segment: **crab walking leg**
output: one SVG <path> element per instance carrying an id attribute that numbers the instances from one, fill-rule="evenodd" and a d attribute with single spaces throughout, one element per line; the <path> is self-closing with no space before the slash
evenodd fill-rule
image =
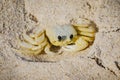
<path id="1" fill-rule="evenodd" d="M 82 38 L 90 43 L 92 43 L 94 41 L 94 37 L 91 37 L 81 36 Z"/>
<path id="2" fill-rule="evenodd" d="M 74 28 L 79 32 L 77 33 L 84 36 L 93 37 L 95 36 L 96 29 L 92 26 L 83 27 L 79 25 Z"/>
<path id="3" fill-rule="evenodd" d="M 46 45 L 47 45 L 47 40 L 46 38 L 43 42 L 39 43 L 39 45 L 32 48 L 32 50 L 38 50 L 42 48 Z"/>
<path id="4" fill-rule="evenodd" d="M 45 45 L 47 44 L 47 39 L 44 38 L 46 37 L 40 36 L 42 37 L 38 38 L 40 40 L 38 44 L 36 45 L 34 45 L 24 41 L 20 41 L 20 45 L 21 47 L 33 50 L 36 50 L 41 48 Z"/>
<path id="5" fill-rule="evenodd" d="M 40 39 L 42 38 L 43 39 L 45 37 L 43 32 L 39 34 L 42 34 L 38 36 L 34 36 L 34 38 L 32 34 L 32 36 L 30 36 L 25 33 L 24 32 L 23 37 L 25 40 L 26 41 L 32 44 L 37 45 L 38 43 L 37 44 L 38 40 L 41 41 Z M 33 39 L 35 38 L 36 40 Z M 36 38 L 37 38 L 38 39 L 36 39 Z"/>
<path id="6" fill-rule="evenodd" d="M 96 32 L 95 28 L 93 26 L 83 27 L 79 25 L 77 28 L 77 30 L 84 32 Z"/>
<path id="7" fill-rule="evenodd" d="M 26 42 L 20 42 L 19 44 L 21 45 L 19 46 L 25 48 L 30 49 L 34 47 L 35 46 Z"/>
<path id="8" fill-rule="evenodd" d="M 41 35 L 43 32 L 44 34 L 44 30 L 38 29 L 37 30 L 35 33 L 35 37 L 37 37 Z"/>
<path id="9" fill-rule="evenodd" d="M 45 34 L 42 34 L 42 35 L 36 38 L 35 39 L 35 40 L 38 44 L 44 41 L 45 37 Z"/>
<path id="10" fill-rule="evenodd" d="M 25 49 L 26 48 L 19 50 L 16 51 L 23 53 L 24 54 L 33 55 L 37 55 L 44 49 L 42 48 L 38 50 L 35 50 Z"/>
<path id="11" fill-rule="evenodd" d="M 47 44 L 48 43 L 46 37 L 45 39 L 45 34 L 40 32 L 40 35 L 32 36 L 32 37 L 29 35 L 25 33 L 23 35 L 23 39 L 25 40 L 21 41 L 19 38 L 19 43 L 21 48 L 22 49 L 18 50 L 17 51 L 22 53 L 25 54 L 35 55 L 40 54 L 40 53 L 44 48 Z"/>
<path id="12" fill-rule="evenodd" d="M 25 40 L 26 41 L 32 44 L 37 44 L 37 42 L 35 40 L 25 33 L 24 32 L 23 37 Z"/>
<path id="13" fill-rule="evenodd" d="M 30 33 L 30 37 L 33 37 L 31 38 L 36 37 L 37 37 L 41 35 L 43 32 L 44 34 L 44 30 L 38 29 L 34 32 L 32 33 Z"/>
<path id="14" fill-rule="evenodd" d="M 44 41 L 40 44 L 38 46 L 30 45 L 32 44 L 23 43 L 25 44 L 21 43 L 21 50 L 17 50 L 20 52 L 24 54 L 32 54 L 36 55 L 40 53 L 43 49 L 47 43 L 47 42 L 46 38 L 45 41 Z"/>
<path id="15" fill-rule="evenodd" d="M 95 33 L 85 32 L 78 32 L 79 34 L 83 36 L 94 37 L 95 35 Z"/>
<path id="16" fill-rule="evenodd" d="M 96 32 L 95 28 L 94 28 L 91 26 L 87 28 L 83 28 L 78 26 L 77 31 L 78 29 L 78 34 L 85 36 L 92 37 L 96 36 L 95 35 L 95 31 Z"/>
<path id="17" fill-rule="evenodd" d="M 21 53 L 31 55 L 37 55 L 44 49 L 42 48 L 37 50 L 33 50 L 25 48 L 22 48 L 19 50 L 13 48 L 13 50 L 19 53 Z"/>
<path id="18" fill-rule="evenodd" d="M 78 26 L 84 28 L 86 28 L 90 25 L 88 24 L 72 24 L 76 29 Z"/>
<path id="19" fill-rule="evenodd" d="M 73 26 L 77 26 L 84 27 L 88 27 L 91 23 L 92 22 L 86 19 L 79 18 L 77 19 L 76 20 L 72 22 Z"/>
<path id="20" fill-rule="evenodd" d="M 20 48 L 22 49 L 18 50 L 16 51 L 18 52 L 20 52 L 24 54 L 34 55 L 32 54 L 36 55 L 40 53 L 43 49 L 46 44 L 46 41 L 44 41 L 41 45 L 34 47 L 29 47 L 25 45 L 22 46 L 25 46 Z"/>
<path id="21" fill-rule="evenodd" d="M 88 48 L 89 43 L 81 37 L 79 37 L 76 41 L 74 45 L 69 45 L 61 48 L 65 49 L 64 50 L 73 52 L 82 50 L 86 48 L 87 46 Z"/>

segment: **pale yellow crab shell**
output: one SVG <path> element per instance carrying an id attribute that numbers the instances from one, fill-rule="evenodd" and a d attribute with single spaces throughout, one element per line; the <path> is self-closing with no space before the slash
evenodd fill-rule
<path id="1" fill-rule="evenodd" d="M 46 30 L 46 34 L 48 38 L 52 45 L 58 46 L 62 46 L 73 43 L 76 39 L 77 35 L 77 33 L 73 26 L 71 25 L 62 25 L 60 26 L 56 26 L 47 28 Z M 58 40 L 58 36 L 61 36 L 62 38 L 62 40 L 60 41 Z M 73 35 L 73 38 L 71 39 L 70 40 L 70 35 Z"/>

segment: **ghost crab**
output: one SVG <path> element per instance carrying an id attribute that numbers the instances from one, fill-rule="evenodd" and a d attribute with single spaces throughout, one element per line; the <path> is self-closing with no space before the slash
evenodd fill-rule
<path id="1" fill-rule="evenodd" d="M 95 25 L 90 21 L 86 19 L 76 19 L 78 20 L 74 20 L 70 23 L 72 24 L 62 25 L 57 25 L 57 26 L 48 28 L 43 30 L 39 29 L 36 30 L 31 32 L 32 33 L 27 33 L 27 32 L 23 34 L 23 40 L 20 40 L 20 48 L 21 46 L 20 52 L 30 54 L 36 55 L 42 53 L 40 52 L 44 50 L 46 54 L 57 54 L 53 52 L 50 49 L 50 48 L 52 45 L 56 46 L 60 46 L 63 50 L 68 51 L 74 52 L 75 51 L 79 51 L 84 49 L 88 47 L 94 40 L 96 29 L 95 30 Z M 59 51 L 58 53 L 60 53 Z"/>

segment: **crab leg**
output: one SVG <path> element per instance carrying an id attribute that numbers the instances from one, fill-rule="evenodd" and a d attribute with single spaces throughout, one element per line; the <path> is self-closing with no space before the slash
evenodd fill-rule
<path id="1" fill-rule="evenodd" d="M 79 32 L 79 34 L 83 36 L 94 37 L 95 35 L 95 33 L 85 32 Z"/>
<path id="2" fill-rule="evenodd" d="M 88 27 L 91 23 L 92 22 L 86 19 L 78 18 L 79 19 L 75 19 L 72 23 L 74 27 L 75 26 L 78 27 L 76 26 L 84 27 Z"/>
<path id="3" fill-rule="evenodd" d="M 37 43 L 38 44 L 42 43 L 43 42 L 45 38 L 45 34 L 43 34 L 37 38 L 35 38 L 35 40 Z"/>
<path id="4" fill-rule="evenodd" d="M 44 33 L 44 30 L 43 30 L 40 28 L 41 29 L 37 28 L 34 30 L 33 29 L 33 33 L 30 33 L 30 37 L 34 38 L 39 36 Z"/>
<path id="5" fill-rule="evenodd" d="M 34 39 L 29 36 L 25 33 L 24 32 L 23 37 L 25 40 L 26 41 L 32 44 L 36 44 L 38 43 L 34 41 Z"/>
<path id="6" fill-rule="evenodd" d="M 38 50 L 42 48 L 46 45 L 47 45 L 47 39 L 44 40 L 44 41 L 37 46 L 33 47 L 32 50 Z"/>
<path id="7" fill-rule="evenodd" d="M 23 42 L 22 41 L 20 47 L 21 45 L 21 49 L 20 52 L 24 53 L 25 55 L 25 53 L 32 54 L 37 54 L 41 52 L 47 43 L 47 42 L 46 38 L 45 41 L 44 41 L 39 45 L 37 46 L 33 45 Z"/>
<path id="8" fill-rule="evenodd" d="M 82 36 L 80 37 L 82 38 L 90 43 L 92 43 L 94 41 L 94 37 L 90 37 Z"/>
<path id="9" fill-rule="evenodd" d="M 43 41 L 43 39 L 46 37 L 44 36 L 44 31 L 39 32 L 39 34 L 36 35 L 36 34 L 30 34 L 30 36 L 27 34 L 26 33 L 23 33 L 23 38 L 25 39 L 25 41 L 29 42 L 30 43 L 34 45 L 37 45 L 38 43 L 41 43 L 37 41 Z M 34 39 L 35 38 L 35 40 Z M 38 32 L 38 31 L 37 31 Z"/>
<path id="10" fill-rule="evenodd" d="M 20 46 L 26 48 L 34 50 L 34 49 L 38 49 L 42 47 L 42 45 L 46 44 L 47 40 L 45 38 L 44 34 L 43 34 L 35 40 L 30 37 L 29 36 L 25 34 L 24 37 L 25 41 L 20 41 Z M 28 39 L 28 37 L 29 37 L 29 38 Z M 26 41 L 26 39 L 27 39 L 27 40 Z M 27 43 L 27 41 L 28 41 L 28 42 Z M 31 43 L 30 44 L 30 42 L 31 42 Z M 34 43 L 34 44 L 33 45 L 33 43 Z"/>
<path id="11" fill-rule="evenodd" d="M 39 54 L 43 49 L 42 48 L 38 50 L 33 50 L 22 48 L 24 49 L 18 50 L 18 51 L 24 54 L 35 55 Z"/>
<path id="12" fill-rule="evenodd" d="M 36 31 L 37 35 L 32 33 L 33 34 L 29 34 L 29 35 L 26 33 L 23 34 L 23 40 L 20 40 L 19 38 L 19 42 L 21 49 L 16 51 L 26 54 L 31 54 L 36 55 L 40 53 L 44 48 L 47 44 L 47 38 L 46 40 L 45 35 L 42 30 L 42 32 L 40 32 L 38 31 L 40 30 Z"/>
<path id="13" fill-rule="evenodd" d="M 80 25 L 78 26 L 80 27 L 77 27 L 78 30 L 84 32 L 96 32 L 95 28 L 92 27 L 94 26 L 90 26 L 84 27 Z"/>

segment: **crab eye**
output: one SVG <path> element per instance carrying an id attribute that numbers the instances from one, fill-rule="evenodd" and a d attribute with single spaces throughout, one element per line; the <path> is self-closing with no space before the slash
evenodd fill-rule
<path id="1" fill-rule="evenodd" d="M 62 39 L 62 37 L 60 36 L 58 36 L 58 40 L 61 41 Z"/>
<path id="2" fill-rule="evenodd" d="M 71 40 L 73 38 L 73 34 L 71 34 L 70 37 Z"/>

